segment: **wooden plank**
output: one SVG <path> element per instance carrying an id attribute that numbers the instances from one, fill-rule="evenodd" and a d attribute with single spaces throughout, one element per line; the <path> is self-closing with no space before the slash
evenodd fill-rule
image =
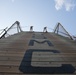
<path id="1" fill-rule="evenodd" d="M 0 73 L 4 73 L 2 72 L 7 73 L 22 73 L 19 69 L 19 67 L 15 66 L 0 66 Z M 30 70 L 31 70 L 31 69 L 30 68 Z"/>
<path id="2" fill-rule="evenodd" d="M 38 57 L 73 57 L 71 58 L 75 57 L 74 58 L 76 57 L 76 53 L 54 53 L 56 54 L 49 52 L 50 53 L 44 52 L 42 55 L 42 52 L 40 52 L 36 53 L 38 52 L 32 54 L 34 55 L 31 56 Z M 24 53 L 16 53 L 18 54 L 14 53 L 4 53 L 0 54 L 0 58 L 3 57 L 11 57 L 9 58 L 14 57 L 23 57 L 25 55 L 25 51 Z M 29 52 L 27 56 L 30 56 L 30 54 Z"/>
<path id="3" fill-rule="evenodd" d="M 73 62 L 68 63 L 70 62 L 67 63 L 63 62 L 31 62 L 31 66 L 38 67 L 61 67 L 63 65 L 72 65 L 75 69 L 76 71 L 76 62 L 72 63 Z"/>
<path id="4" fill-rule="evenodd" d="M 17 73 L 15 74 L 19 73 L 22 74 L 22 73 L 19 69 L 19 67 L 13 66 L 0 66 L 0 73 Z M 30 68 L 30 70 L 31 70 L 31 69 Z"/>
<path id="5" fill-rule="evenodd" d="M 0 61 L 18 61 L 19 59 L 19 61 L 23 59 L 23 57 L 18 56 L 20 57 L 16 56 L 18 57 L 13 56 L 11 57 L 4 56 L 6 57 L 0 57 Z"/>
<path id="6" fill-rule="evenodd" d="M 22 61 L 0 61 L 0 66 L 20 66 L 21 62 Z"/>
<path id="7" fill-rule="evenodd" d="M 13 56 L 19 56 L 23 57 L 25 55 L 23 54 L 18 55 L 20 54 L 0 54 L 0 56 L 10 56 L 8 57 Z"/>
<path id="8" fill-rule="evenodd" d="M 38 58 L 40 57 L 36 58 L 32 57 L 32 59 L 30 60 L 35 61 L 74 61 L 75 62 L 76 61 L 74 57 L 74 59 L 72 58 L 67 58 L 55 57 L 46 58 L 48 57 L 43 58 L 45 57 L 41 58 L 43 57 Z M 29 60 L 28 58 L 27 62 Z"/>
<path id="9" fill-rule="evenodd" d="M 22 73 L 19 71 L 19 67 L 11 66 L 0 66 L 0 73 Z"/>
<path id="10" fill-rule="evenodd" d="M 4 51 L 0 51 L 0 53 L 9 53 L 7 54 L 12 53 L 10 54 L 17 53 L 24 53 L 26 51 L 21 50 L 23 51 L 19 50 L 20 51 L 16 50 L 18 51 L 12 50 L 2 50 Z"/>
<path id="11" fill-rule="evenodd" d="M 27 57 L 25 58 L 18 58 L 18 59 L 14 57 L 11 59 L 10 60 L 10 56 L 9 58 L 4 58 L 0 60 L 1 61 L 21 61 L 23 59 L 25 61 L 45 61 L 43 62 L 48 61 L 65 61 L 63 58 L 59 57 L 49 57 L 51 58 L 45 57 L 46 58 L 42 57 L 32 57 L 31 59 Z M 76 60 L 72 60 L 75 61 L 76 61 Z"/>
<path id="12" fill-rule="evenodd" d="M 0 73 L 2 75 L 65 75 L 63 74 L 20 74 L 16 73 L 18 74 L 14 73 L 5 73 L 7 74 L 3 73 Z M 76 75 L 76 74 L 64 74 L 67 75 Z"/>
<path id="13" fill-rule="evenodd" d="M 30 63 L 28 62 L 35 63 L 40 63 L 48 65 L 48 64 L 52 65 L 50 64 L 73 64 L 71 65 L 76 66 L 76 62 L 72 61 L 25 61 L 24 62 L 25 64 L 25 62 Z M 24 61 L 17 61 L 0 61 L 0 67 L 2 65 L 7 66 L 5 65 L 9 66 L 7 65 L 12 66 L 19 66 L 21 65 L 19 64 Z M 27 66 L 29 66 L 28 64 Z"/>
<path id="14" fill-rule="evenodd" d="M 63 74 L 22 74 L 16 73 L 18 74 L 14 73 L 0 73 L 0 75 L 65 75 Z M 76 74 L 64 74 L 67 75 L 76 75 Z"/>
<path id="15" fill-rule="evenodd" d="M 76 54 L 71 54 L 73 55 L 67 54 L 51 54 L 53 53 L 49 54 L 51 53 L 47 54 L 43 54 L 39 53 L 37 54 L 38 53 L 34 54 L 31 56 L 36 57 L 45 57 L 43 58 L 49 57 L 47 58 L 54 57 L 63 57 L 64 59 L 64 57 L 68 58 L 66 57 L 71 58 L 69 57 L 73 58 L 76 58 Z M 14 53 L 12 53 L 9 57 L 10 52 L 7 57 L 7 54 L 6 56 L 2 55 L 2 57 L 0 54 L 0 59 L 5 58 L 10 58 L 11 59 L 15 57 L 18 58 L 23 57 L 25 55 L 28 57 L 30 57 L 30 54 L 27 55 L 24 53 L 25 54 L 21 53 L 22 54 L 19 53 L 16 55 L 20 54 L 18 55 L 22 55 L 20 56 L 13 56 Z"/>

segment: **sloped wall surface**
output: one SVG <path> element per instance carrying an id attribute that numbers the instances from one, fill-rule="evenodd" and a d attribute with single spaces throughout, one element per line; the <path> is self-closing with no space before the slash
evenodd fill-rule
<path id="1" fill-rule="evenodd" d="M 21 32 L 17 34 L 15 34 L 6 38 L 4 38 L 0 39 L 0 75 L 28 75 L 26 74 L 31 75 L 31 74 L 38 75 L 44 74 L 47 75 L 53 75 L 51 74 L 59 75 L 63 75 L 63 74 L 67 75 L 71 74 L 69 75 L 76 75 L 76 43 L 71 40 L 57 35 L 53 33 L 34 32 Z"/>

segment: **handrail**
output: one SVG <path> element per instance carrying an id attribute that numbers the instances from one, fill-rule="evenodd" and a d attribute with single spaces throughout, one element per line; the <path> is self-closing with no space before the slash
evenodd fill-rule
<path id="1" fill-rule="evenodd" d="M 12 29 L 13 26 L 15 25 L 17 25 L 17 30 L 19 34 L 19 32 L 22 32 L 22 30 L 20 26 L 20 22 L 19 21 L 16 21 L 14 24 L 11 25 L 12 26 L 7 29 L 7 27 L 5 29 L 3 29 L 3 31 L 0 33 L 1 36 L 0 39 L 6 36 L 5 36 L 8 33 L 9 30 Z M 7 29 L 7 30 L 6 29 Z"/>
<path id="2" fill-rule="evenodd" d="M 6 30 L 8 27 L 6 27 L 5 29 L 3 29 L 3 31 L 0 33 L 0 35 L 2 35 L 2 36 L 0 37 L 0 39 L 5 36 L 4 35 L 7 33 L 7 30 Z M 3 34 L 3 35 L 2 34 Z"/>
<path id="3" fill-rule="evenodd" d="M 57 33 L 59 32 L 66 35 L 70 37 L 70 39 L 74 40 L 73 39 L 72 36 L 68 33 L 64 27 L 59 23 L 58 22 L 54 30 L 54 34 L 55 33 L 59 34 Z M 60 31 L 59 30 L 59 26 L 61 26 L 66 33 L 66 34 Z"/>

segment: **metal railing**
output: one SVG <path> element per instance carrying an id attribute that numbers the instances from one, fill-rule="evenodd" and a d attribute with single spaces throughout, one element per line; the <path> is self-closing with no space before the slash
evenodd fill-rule
<path id="1" fill-rule="evenodd" d="M 17 33 L 22 32 L 22 30 L 20 26 L 20 22 L 18 21 L 15 22 L 15 23 L 10 26 L 12 27 L 7 28 L 6 26 L 5 30 L 4 28 L 0 34 L 0 39 L 4 37 L 5 39 L 6 35 L 12 35 L 11 33 L 9 34 L 9 32 L 13 29 L 17 30 Z M 14 33 L 13 31 L 12 33 Z M 15 26 L 17 27 L 14 27 Z"/>
<path id="2" fill-rule="evenodd" d="M 58 22 L 54 30 L 54 33 L 59 34 L 63 36 L 68 37 L 73 40 L 72 36 L 68 33 L 64 27 L 59 23 Z M 60 26 L 62 29 L 63 30 L 60 30 Z"/>

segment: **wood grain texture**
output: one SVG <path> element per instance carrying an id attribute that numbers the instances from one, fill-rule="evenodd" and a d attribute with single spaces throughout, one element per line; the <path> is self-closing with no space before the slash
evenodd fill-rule
<path id="1" fill-rule="evenodd" d="M 65 38 L 60 37 L 62 36 L 58 36 L 52 33 L 48 33 L 34 32 L 23 32 L 16 34 L 6 38 L 0 39 L 0 75 L 34 75 L 32 74 L 37 75 L 64 75 L 64 74 L 60 73 L 62 74 L 56 74 L 57 72 L 54 74 L 54 71 L 53 73 L 48 71 L 46 71 L 50 73 L 48 74 L 49 73 L 44 74 L 46 73 L 41 69 L 43 72 L 42 74 L 42 72 L 38 74 L 39 73 L 34 73 L 34 71 L 29 72 L 29 68 L 31 71 L 31 69 L 35 69 L 36 67 L 36 70 L 39 70 L 38 67 L 40 68 L 40 67 L 48 70 L 53 69 L 50 67 L 54 67 L 56 68 L 60 67 L 60 69 L 62 65 L 67 65 L 69 64 L 74 67 L 75 70 L 74 73 L 68 73 L 70 74 L 66 73 L 68 74 L 65 73 L 65 75 L 76 75 L 76 43 L 73 41 L 69 39 L 68 40 Z M 45 42 L 40 44 L 36 42 L 35 41 L 33 46 L 29 46 L 29 43 L 31 39 L 34 39 L 40 42 L 40 41 L 42 42 L 43 40 L 48 40 L 55 46 L 50 46 Z M 26 73 L 24 73 L 23 69 L 19 69 L 22 68 L 21 66 L 25 66 L 24 67 L 27 71 L 28 68 L 28 72 Z M 45 38 L 46 36 L 46 39 Z"/>

